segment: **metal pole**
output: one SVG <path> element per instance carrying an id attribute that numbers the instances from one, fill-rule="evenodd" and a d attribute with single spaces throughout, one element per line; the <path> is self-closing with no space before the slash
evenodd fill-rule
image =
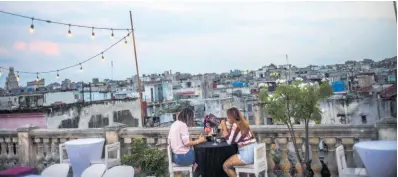
<path id="1" fill-rule="evenodd" d="M 92 102 L 92 93 L 91 86 L 91 82 L 89 82 L 89 88 L 90 98 L 90 102 Z"/>
<path id="2" fill-rule="evenodd" d="M 134 33 L 134 29 L 133 25 L 132 14 L 130 10 L 130 18 L 132 33 L 133 46 L 134 50 L 135 61 L 137 77 L 138 85 L 138 89 L 140 102 L 141 118 L 142 127 L 144 127 L 144 117 L 143 104 L 142 99 L 141 84 L 139 72 L 138 63 L 136 48 L 135 38 Z"/>
<path id="3" fill-rule="evenodd" d="M 394 8 L 396 20 L 397 23 L 397 12 L 396 1 L 393 1 Z"/>
<path id="4" fill-rule="evenodd" d="M 84 97 L 84 84 L 82 80 L 81 85 L 82 91 L 83 103 L 85 102 Z"/>

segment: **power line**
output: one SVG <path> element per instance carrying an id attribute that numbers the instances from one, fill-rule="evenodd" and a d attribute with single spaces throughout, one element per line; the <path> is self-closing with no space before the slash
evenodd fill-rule
<path id="1" fill-rule="evenodd" d="M 83 25 L 72 24 L 68 23 L 61 22 L 48 20 L 32 17 L 30 17 L 23 15 L 13 13 L 0 10 L 0 13 L 7 14 L 9 15 L 32 20 L 32 26 L 34 21 L 38 21 L 50 23 L 54 24 L 63 25 L 71 27 L 75 27 L 86 28 L 94 30 L 94 29 L 105 30 L 112 30 L 110 31 L 119 30 L 127 30 L 128 32 L 132 29 L 126 28 L 115 28 L 99 27 Z"/>
<path id="2" fill-rule="evenodd" d="M 38 78 L 39 73 L 40 74 L 53 73 L 57 72 L 57 78 L 59 78 L 59 71 L 61 71 L 74 67 L 79 66 L 81 67 L 80 70 L 83 70 L 82 65 L 83 64 L 99 56 L 102 56 L 102 60 L 104 60 L 103 54 L 119 43 L 123 41 L 126 42 L 126 37 L 127 37 L 133 32 L 129 31 L 129 33 L 124 37 L 119 40 L 107 48 L 95 55 L 85 60 L 73 65 L 68 66 L 54 70 L 45 71 L 35 72 L 26 71 L 22 71 L 14 70 L 18 73 L 31 74 L 36 74 Z M 0 66 L 0 70 L 2 69 L 10 71 L 9 70 L 11 69 L 4 67 Z M 19 77 L 19 76 L 20 75 L 16 76 Z"/>

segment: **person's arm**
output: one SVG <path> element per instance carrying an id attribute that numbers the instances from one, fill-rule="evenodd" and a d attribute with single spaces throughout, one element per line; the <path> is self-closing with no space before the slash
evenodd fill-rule
<path id="1" fill-rule="evenodd" d="M 192 146 L 205 142 L 205 140 L 203 136 L 201 134 L 198 139 L 194 141 L 191 141 L 190 138 L 188 128 L 185 124 L 185 126 L 181 128 L 181 138 L 183 142 L 184 145 L 187 146 Z"/>
<path id="2" fill-rule="evenodd" d="M 233 141 L 235 133 L 236 133 L 237 125 L 234 123 L 231 128 L 231 129 L 227 135 L 226 137 L 225 135 L 226 142 L 229 144 L 231 144 Z"/>
<path id="3" fill-rule="evenodd" d="M 229 132 L 227 128 L 225 120 L 222 120 L 220 126 L 221 124 L 221 128 L 222 134 L 225 138 L 226 137 L 228 136 Z"/>
<path id="4" fill-rule="evenodd" d="M 206 141 L 205 140 L 205 139 L 201 134 L 198 139 L 194 141 L 188 141 L 190 142 L 185 145 L 190 146 L 194 146 L 198 144 L 200 144 Z"/>

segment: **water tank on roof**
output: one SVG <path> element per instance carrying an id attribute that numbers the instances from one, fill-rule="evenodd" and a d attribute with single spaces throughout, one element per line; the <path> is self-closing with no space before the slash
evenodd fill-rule
<path id="1" fill-rule="evenodd" d="M 340 81 L 335 81 L 337 82 L 333 82 L 332 85 L 333 92 L 341 92 L 345 91 L 345 86 L 344 82 Z"/>
<path id="2" fill-rule="evenodd" d="M 248 85 L 247 81 L 246 83 L 239 81 L 235 81 L 237 82 L 232 82 L 232 86 L 235 87 L 241 87 L 248 86 Z"/>

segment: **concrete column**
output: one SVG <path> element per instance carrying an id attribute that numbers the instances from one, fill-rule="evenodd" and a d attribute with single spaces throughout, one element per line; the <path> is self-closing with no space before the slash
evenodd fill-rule
<path id="1" fill-rule="evenodd" d="M 324 141 L 328 148 L 328 151 L 326 161 L 328 168 L 331 173 L 331 177 L 338 177 L 338 169 L 336 159 L 336 147 L 337 139 L 333 137 L 326 137 L 325 136 Z"/>
<path id="2" fill-rule="evenodd" d="M 113 144 L 119 142 L 119 131 L 123 128 L 127 127 L 127 125 L 119 123 L 112 123 L 114 124 L 105 127 L 104 130 L 105 137 L 106 141 L 106 144 Z M 116 157 L 116 152 L 112 152 L 108 155 L 111 157 Z M 120 145 L 121 147 L 119 148 L 122 148 L 122 144 Z M 123 152 L 122 150 L 121 152 Z"/>
<path id="3" fill-rule="evenodd" d="M 319 159 L 318 151 L 319 147 L 318 148 L 319 142 L 319 138 L 317 137 L 313 137 L 315 138 L 309 138 L 309 143 L 311 147 L 312 152 L 311 167 L 314 173 L 314 177 L 321 177 L 320 171 L 322 167 L 322 166 Z"/>
<path id="4" fill-rule="evenodd" d="M 34 164 L 35 157 L 36 153 L 34 152 L 32 139 L 30 135 L 30 132 L 35 129 L 39 128 L 40 127 L 30 125 L 26 125 L 17 129 L 18 143 L 18 147 L 17 151 L 18 156 L 18 160 L 21 165 L 26 165 L 33 166 Z"/>
<path id="5" fill-rule="evenodd" d="M 118 142 L 119 142 L 119 136 L 118 134 L 121 129 L 127 127 L 127 125 L 121 123 L 117 123 L 117 122 L 110 125 L 104 127 L 104 131 L 106 142 L 106 144 L 112 144 Z"/>
<path id="6" fill-rule="evenodd" d="M 346 154 L 347 166 L 351 168 L 357 167 L 356 166 L 353 155 L 353 148 L 354 142 L 355 142 L 353 137 L 345 137 L 341 138 L 342 143 L 344 146 L 345 152 Z"/>
<path id="7" fill-rule="evenodd" d="M 290 163 L 289 163 L 288 159 L 287 155 L 288 156 L 287 152 L 288 152 L 287 146 L 288 140 L 287 142 L 287 138 L 277 138 L 276 140 L 280 147 L 280 149 L 282 153 L 282 157 L 280 165 L 283 171 L 284 175 L 285 176 L 289 176 Z"/>

